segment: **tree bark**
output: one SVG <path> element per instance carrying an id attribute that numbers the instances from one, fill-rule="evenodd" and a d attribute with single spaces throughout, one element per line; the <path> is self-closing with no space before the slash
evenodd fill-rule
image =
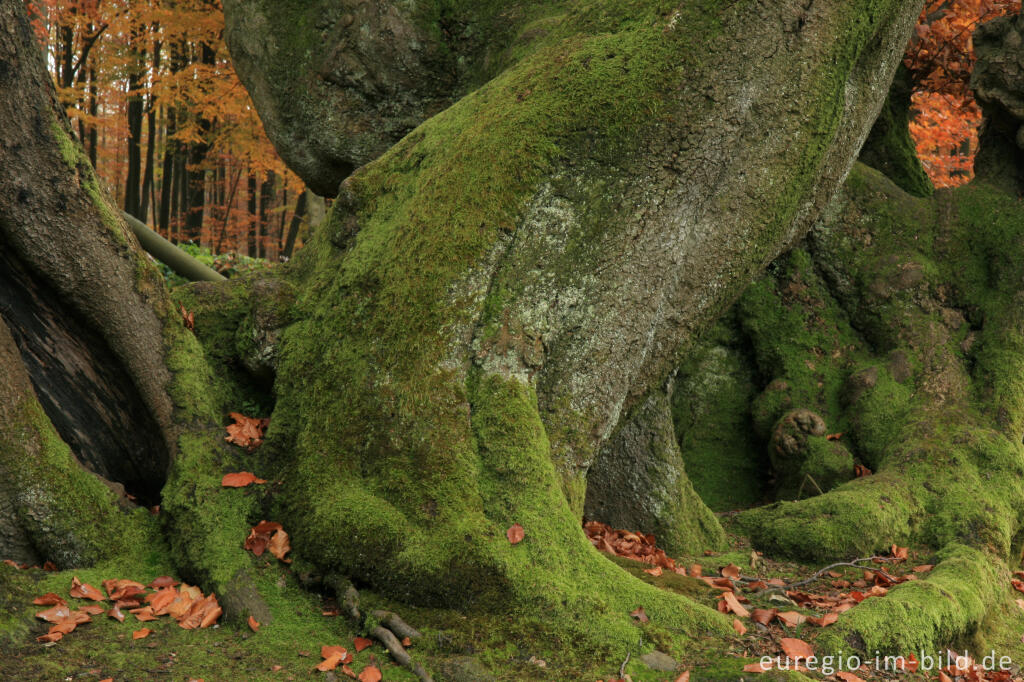
<path id="1" fill-rule="evenodd" d="M 278 280 L 195 285 L 177 294 L 196 317 L 196 338 L 187 332 L 121 223 L 81 231 L 83 240 L 122 234 L 125 245 L 109 244 L 106 258 L 129 264 L 121 281 L 74 261 L 40 262 L 48 252 L 87 253 L 68 237 L 18 241 L 21 257 L 60 285 L 63 301 L 102 333 L 141 395 L 172 460 L 162 500 L 170 541 L 188 577 L 216 589 L 231 614 L 263 616 L 238 539 L 267 507 L 290 531 L 297 551 L 324 576 L 346 576 L 412 603 L 545 615 L 566 638 L 629 650 L 638 635 L 629 613 L 641 605 L 658 626 L 679 639 L 731 633 L 725 618 L 705 607 L 632 578 L 596 553 L 580 530 L 588 469 L 611 438 L 646 408 L 666 426 L 667 395 L 650 403 L 689 345 L 767 263 L 808 231 L 846 175 L 885 98 L 920 3 L 874 0 L 840 3 L 688 3 L 665 16 L 662 3 L 558 3 L 540 24 L 516 2 L 495 13 L 490 3 L 425 3 L 414 18 L 403 3 L 342 4 L 327 13 L 325 5 L 277 2 L 225 3 L 233 54 L 273 140 L 313 135 L 282 151 L 311 186 L 334 188 L 348 171 L 329 217 Z M 218 485 L 230 462 L 216 425 L 275 371 L 273 415 L 258 474 L 284 483 L 266 500 Z M 2 168 L 0 214 L 19 221 L 2 238 L 17 240 L 48 211 L 64 217 L 44 172 Z M 9 55 L 24 54 L 31 36 L 17 0 L 0 0 L 6 25 L 22 27 Z M 34 119 L 25 99 L 0 107 L 2 136 Z M 56 160 L 60 128 L 50 125 L 24 158 Z M 19 208 L 19 181 L 48 203 L 29 215 Z M 37 95 L 47 92 L 45 77 L 29 70 L 0 85 L 31 82 Z M 50 172 L 70 184 L 89 168 L 63 164 Z M 513 546 L 504 533 L 515 523 L 524 527 L 527 538 Z M 305 50 L 323 37 L 300 30 L 321 25 L 329 50 Z M 79 207 L 87 217 L 102 215 L 102 196 Z M 663 427 L 645 442 L 660 448 L 669 440 Z M 291 84 L 313 88 L 313 97 L 297 96 Z M 78 274 L 80 292 L 58 275 Z M 137 309 L 140 321 L 117 318 Z M 690 486 L 681 473 L 675 494 Z M 90 196 L 79 185 L 70 198 Z"/>

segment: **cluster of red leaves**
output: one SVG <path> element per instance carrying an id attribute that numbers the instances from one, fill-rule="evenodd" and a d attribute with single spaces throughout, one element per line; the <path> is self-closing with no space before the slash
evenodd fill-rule
<path id="1" fill-rule="evenodd" d="M 378 667 L 372 664 L 365 667 L 358 675 L 347 665 L 354 661 L 353 655 L 343 646 L 322 646 L 321 651 L 322 661 L 316 666 L 315 670 L 322 672 L 334 670 L 340 665 L 342 674 L 352 679 L 356 679 L 362 682 L 379 682 L 382 678 L 382 674 Z M 355 637 L 353 643 L 357 653 L 362 651 L 372 645 L 372 640 L 360 637 Z M 410 646 L 407 643 L 403 641 L 403 646 Z"/>
<path id="2" fill-rule="evenodd" d="M 4 559 L 2 563 L 18 570 L 40 569 L 49 572 L 53 572 L 57 571 L 57 566 L 50 561 L 45 562 L 42 567 L 35 565 L 30 565 L 26 563 L 19 563 L 9 559 Z"/>
<path id="3" fill-rule="evenodd" d="M 612 528 L 606 524 L 596 521 L 589 521 L 584 524 L 585 532 L 591 543 L 598 549 L 613 555 L 624 557 L 652 564 L 661 569 L 669 570 L 685 575 L 685 569 L 676 567 L 675 561 L 666 555 L 664 551 L 656 546 L 655 537 L 650 534 L 642 534 Z"/>
<path id="4" fill-rule="evenodd" d="M 268 550 L 273 555 L 284 563 L 291 563 L 291 559 L 284 557 L 291 550 L 289 537 L 280 523 L 264 521 L 252 527 L 249 534 L 244 543 L 244 548 L 258 557 Z"/>
<path id="5" fill-rule="evenodd" d="M 914 83 L 911 130 L 922 163 L 936 187 L 954 186 L 967 182 L 973 175 L 973 160 L 977 150 L 977 135 L 982 116 L 980 109 L 974 100 L 969 83 L 975 60 L 971 33 L 981 24 L 995 18 L 1020 11 L 1021 0 L 930 0 L 924 8 L 904 60 Z"/>
<path id="6" fill-rule="evenodd" d="M 140 622 L 152 621 L 163 615 L 171 616 L 184 629 L 206 628 L 216 623 L 222 612 L 215 595 L 204 596 L 199 588 L 179 583 L 168 576 L 158 577 L 147 586 L 131 580 L 119 579 L 104 580 L 102 584 L 106 597 L 96 588 L 79 580 L 76 575 L 72 580 L 69 597 L 97 602 L 112 601 L 112 606 L 91 603 L 73 610 L 64 598 L 54 593 L 48 593 L 34 600 L 32 604 L 52 607 L 36 614 L 37 618 L 53 624 L 47 633 L 36 639 L 42 642 L 57 642 L 81 624 L 91 622 L 91 616 L 105 613 L 109 617 L 124 623 L 126 610 Z M 133 632 L 133 639 L 144 638 L 152 632 L 148 627 Z"/>
<path id="7" fill-rule="evenodd" d="M 236 422 L 226 427 L 228 435 L 225 440 L 230 443 L 243 447 L 250 451 L 262 444 L 264 431 L 269 424 L 269 418 L 252 418 L 233 411 L 229 416 Z"/>

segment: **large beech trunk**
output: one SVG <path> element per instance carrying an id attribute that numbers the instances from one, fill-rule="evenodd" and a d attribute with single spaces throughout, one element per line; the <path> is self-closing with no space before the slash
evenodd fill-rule
<path id="1" fill-rule="evenodd" d="M 611 645 L 636 640 L 629 614 L 639 603 L 662 628 L 684 635 L 729 631 L 720 614 L 630 578 L 595 552 L 580 530 L 588 470 L 606 444 L 646 410 L 664 422 L 656 434 L 633 442 L 664 443 L 667 399 L 657 394 L 689 345 L 769 261 L 806 233 L 845 177 L 881 106 L 920 4 L 891 0 L 832 3 L 688 3 L 665 13 L 664 3 L 576 1 L 557 3 L 423 3 L 410 15 L 407 3 L 226 2 L 231 48 L 273 140 L 310 186 L 339 191 L 331 216 L 289 267 L 267 281 L 196 285 L 175 294 L 196 316 L 196 336 L 185 330 L 158 277 L 105 199 L 55 103 L 19 1 L 0 0 L 1 89 L 29 96 L 0 98 L 0 238 L 8 280 L 27 283 L 50 325 L 32 324 L 22 305 L 2 308 L 50 421 L 92 471 L 137 488 L 136 473 L 158 486 L 170 461 L 161 502 L 181 570 L 217 590 L 230 614 L 266 616 L 238 539 L 267 509 L 293 533 L 295 552 L 331 581 L 354 580 L 415 603 L 547 613 L 569 632 Z M 276 374 L 269 441 L 251 459 L 227 449 L 217 431 L 222 418 Z M 134 403 L 146 435 L 117 438 L 119 422 L 99 433 L 45 387 L 55 383 L 109 411 L 111 401 Z M 661 518 L 680 545 L 713 546 L 723 537 L 712 514 L 699 508 L 699 518 Z M 219 487 L 221 473 L 244 464 L 283 484 L 265 498 Z M 56 370 L 30 361 L 57 338 L 81 359 Z M 682 471 L 674 484 L 682 516 L 700 503 Z M 141 437 L 160 446 L 125 469 Z M 527 539 L 511 546 L 504 531 L 517 522 Z M 87 436 L 103 446 L 96 453 L 79 449 Z M 306 49 L 320 39 L 331 49 Z"/>

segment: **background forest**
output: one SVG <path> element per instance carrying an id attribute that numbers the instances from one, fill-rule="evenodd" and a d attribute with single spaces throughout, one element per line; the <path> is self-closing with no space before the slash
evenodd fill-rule
<path id="1" fill-rule="evenodd" d="M 235 73 L 224 40 L 224 17 L 220 0 L 34 0 L 28 3 L 40 41 L 44 42 L 56 87 L 91 161 L 110 194 L 126 212 L 144 221 L 173 242 L 200 246 L 209 251 L 279 261 L 291 257 L 310 199 L 301 180 L 289 171 L 268 140 L 248 94 Z M 973 64 L 971 33 L 980 23 L 1020 10 L 1020 0 L 934 0 L 926 5 L 905 60 L 911 83 L 911 129 L 921 161 L 935 187 L 954 187 L 970 180 L 982 114 L 967 85 Z M 221 269 L 229 268 L 237 259 L 229 256 L 218 261 Z"/>

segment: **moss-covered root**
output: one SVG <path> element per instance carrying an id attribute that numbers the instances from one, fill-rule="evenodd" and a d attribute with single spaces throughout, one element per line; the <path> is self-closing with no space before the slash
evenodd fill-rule
<path id="1" fill-rule="evenodd" d="M 469 409 L 435 400 L 438 411 L 429 419 L 434 428 L 447 423 L 451 429 L 444 442 L 448 461 L 462 464 L 458 471 L 418 467 L 418 489 L 425 497 L 421 503 L 400 508 L 387 492 L 398 480 L 396 470 L 340 469 L 336 458 L 308 452 L 286 482 L 290 499 L 285 514 L 295 533 L 295 546 L 326 569 L 370 581 L 376 589 L 409 602 L 541 617 L 568 641 L 619 657 L 635 646 L 640 633 L 630 613 L 642 606 L 654 626 L 679 643 L 709 633 L 729 634 L 728 623 L 720 614 L 678 595 L 664 592 L 633 578 L 600 555 L 587 540 L 562 491 L 550 453 L 550 447 L 532 389 L 518 380 L 489 375 L 472 377 L 468 389 Z M 505 532 L 516 523 L 523 527 L 526 539 L 512 545 Z"/>
<path id="2" fill-rule="evenodd" d="M 660 546 L 671 555 L 698 554 L 705 550 L 721 550 L 725 544 L 725 535 L 715 515 L 699 497 L 689 479 L 674 431 L 669 394 L 665 390 L 657 389 L 651 393 L 602 448 L 587 476 L 585 516 L 617 527 L 654 534 Z"/>
<path id="3" fill-rule="evenodd" d="M 879 652 L 883 655 L 933 654 L 963 640 L 965 635 L 977 629 L 987 614 L 1002 600 L 1008 599 L 1008 576 L 1004 561 L 988 552 L 953 543 L 939 553 L 939 562 L 926 578 L 902 584 L 894 588 L 883 598 L 870 598 L 842 615 L 836 625 L 825 630 L 814 642 L 819 653 L 860 652 L 872 657 Z"/>
<path id="4" fill-rule="evenodd" d="M 179 440 L 179 455 L 174 465 L 163 495 L 163 511 L 168 520 L 170 545 L 183 576 L 217 594 L 228 618 L 235 621 L 244 621 L 250 614 L 262 623 L 268 622 L 270 615 L 268 608 L 256 589 L 252 580 L 253 556 L 242 548 L 251 526 L 259 520 L 258 502 L 261 491 L 257 488 L 238 489 L 221 487 L 220 482 L 222 474 L 237 467 L 229 465 L 220 431 L 209 431 L 184 433 Z"/>
<path id="5" fill-rule="evenodd" d="M 110 485 L 84 468 L 61 439 L 40 405 L 11 334 L 6 325 L 0 320 L 0 480 L 0 557 L 35 563 L 49 560 L 62 567 L 87 565 L 118 552 L 137 533 L 139 518 L 120 508 L 118 496 Z"/>

